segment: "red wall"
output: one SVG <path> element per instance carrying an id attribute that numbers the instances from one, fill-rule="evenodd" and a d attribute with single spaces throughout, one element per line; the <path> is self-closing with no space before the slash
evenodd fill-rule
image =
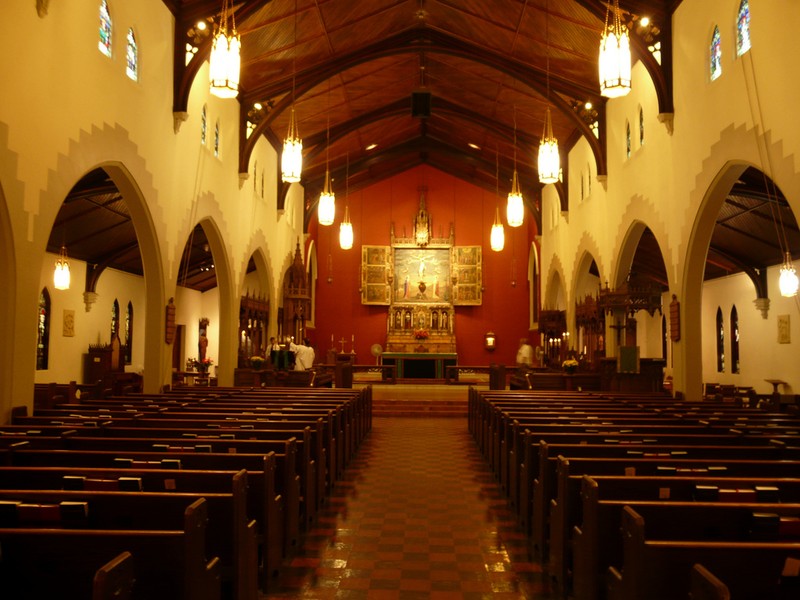
<path id="1" fill-rule="evenodd" d="M 419 209 L 420 186 L 427 186 L 426 205 L 435 237 L 447 237 L 452 222 L 454 226 L 456 245 L 483 245 L 483 302 L 481 306 L 456 307 L 455 329 L 459 362 L 466 365 L 514 364 L 519 337 L 530 336 L 534 345 L 536 337 L 528 331 L 529 318 L 528 313 L 529 284 L 527 280 L 529 249 L 536 228 L 528 214 L 524 226 L 516 229 L 505 227 L 506 243 L 503 252 L 493 252 L 489 246 L 489 235 L 498 200 L 495 195 L 427 166 L 421 166 L 350 195 L 349 200 L 350 215 L 354 230 L 354 244 L 352 250 L 339 249 L 338 230 L 344 211 L 345 198 L 341 188 L 337 190 L 337 218 L 332 227 L 314 225 L 310 229 L 316 247 L 317 267 L 315 329 L 309 333 L 321 361 L 334 338 L 337 350 L 341 350 L 340 339 L 346 338 L 345 351 L 349 353 L 353 335 L 358 364 L 368 364 L 374 361 L 369 349 L 376 342 L 385 348 L 388 307 L 361 305 L 359 289 L 361 245 L 390 245 L 390 226 L 393 221 L 396 237 L 411 236 L 414 218 Z M 483 341 L 486 331 L 494 331 L 497 336 L 497 348 L 493 353 L 484 349 Z M 501 187 L 501 219 L 505 220 L 505 193 Z"/>

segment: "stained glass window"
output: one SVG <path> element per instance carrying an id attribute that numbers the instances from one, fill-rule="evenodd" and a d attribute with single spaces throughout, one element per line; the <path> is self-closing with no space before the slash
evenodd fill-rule
<path id="1" fill-rule="evenodd" d="M 202 109 L 201 116 L 201 143 L 204 147 L 207 142 L 207 107 L 204 105 Z"/>
<path id="2" fill-rule="evenodd" d="M 43 288 L 39 297 L 38 314 L 37 339 L 36 370 L 48 370 L 49 342 L 50 316 L 50 297 L 46 288 Z"/>
<path id="3" fill-rule="evenodd" d="M 133 29 L 129 28 L 127 36 L 126 67 L 126 73 L 128 77 L 134 81 L 138 81 L 138 48 Z"/>
<path id="4" fill-rule="evenodd" d="M 644 145 L 645 138 L 644 119 L 643 110 L 640 106 L 639 111 L 639 138 L 640 146 Z"/>
<path id="5" fill-rule="evenodd" d="M 626 157 L 629 158 L 631 157 L 631 130 L 630 123 L 626 123 Z"/>
<path id="6" fill-rule="evenodd" d="M 106 56 L 111 57 L 112 53 L 112 22 L 108 7 L 107 0 L 101 0 L 99 11 L 100 22 L 99 29 L 99 37 L 98 46 L 100 51 Z"/>
<path id="7" fill-rule="evenodd" d="M 218 120 L 215 125 L 214 140 L 214 156 L 219 158 L 220 146 L 220 126 Z"/>
<path id="8" fill-rule="evenodd" d="M 724 323 L 721 308 L 718 308 L 716 315 L 716 333 L 715 337 L 716 341 L 716 349 L 717 371 L 720 372 L 724 372 L 725 368 L 724 341 Z"/>
<path id="9" fill-rule="evenodd" d="M 730 322 L 731 332 L 731 363 L 732 373 L 739 373 L 740 371 L 739 356 L 740 358 L 739 349 L 739 333 L 738 312 L 735 306 L 731 310 Z"/>
<path id="10" fill-rule="evenodd" d="M 717 79 L 722 74 L 721 51 L 721 38 L 718 26 L 715 26 L 711 41 L 710 52 L 710 78 L 712 81 Z"/>
<path id="11" fill-rule="evenodd" d="M 115 299 L 112 306 L 111 317 L 111 339 L 115 336 L 119 336 L 120 310 L 118 300 Z"/>
<path id="12" fill-rule="evenodd" d="M 127 306 L 125 318 L 125 347 L 124 351 L 126 364 L 131 364 L 132 360 L 133 323 L 133 307 L 130 301 Z"/>
<path id="13" fill-rule="evenodd" d="M 751 48 L 750 27 L 750 17 L 749 4 L 748 0 L 741 0 L 738 13 L 737 26 L 737 56 L 740 56 L 747 52 Z"/>

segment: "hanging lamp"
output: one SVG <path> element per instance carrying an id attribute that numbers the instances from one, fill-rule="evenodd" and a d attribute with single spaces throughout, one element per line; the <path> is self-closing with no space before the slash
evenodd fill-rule
<path id="1" fill-rule="evenodd" d="M 519 188 L 518 176 L 516 162 L 516 112 L 514 108 L 514 167 L 511 190 L 507 198 L 507 207 L 506 214 L 509 227 L 518 227 L 522 225 L 524 221 L 524 208 L 523 197 Z"/>
<path id="2" fill-rule="evenodd" d="M 294 39 L 295 45 L 292 70 L 292 102 L 289 125 L 287 135 L 284 141 L 283 150 L 281 160 L 282 181 L 285 183 L 295 183 L 300 182 L 302 173 L 303 155 L 302 157 L 303 144 L 302 140 L 299 136 L 296 119 L 295 110 L 295 87 L 296 59 L 297 2 L 295 2 L 294 27 Z"/>
<path id="3" fill-rule="evenodd" d="M 622 22 L 618 0 L 614 0 L 614 6 L 613 19 L 609 23 L 609 17 L 611 6 L 608 2 L 604 30 L 600 41 L 599 64 L 599 78 L 601 95 L 610 98 L 625 96 L 631 91 L 631 60 L 630 39 L 628 29 Z"/>
<path id="4" fill-rule="evenodd" d="M 328 96 L 328 109 L 326 141 L 326 165 L 325 180 L 323 190 L 320 195 L 318 206 L 318 220 L 321 225 L 328 226 L 333 224 L 335 217 L 335 196 L 332 190 L 331 185 L 329 166 L 330 126 L 330 81 L 329 79 Z"/>
<path id="5" fill-rule="evenodd" d="M 791 252 L 786 252 L 784 262 L 780 269 L 779 282 L 779 288 L 782 296 L 787 297 L 793 297 L 797 295 L 798 289 L 800 282 L 795 268 L 792 263 Z"/>
<path id="6" fill-rule="evenodd" d="M 232 0 L 223 0 L 222 12 L 214 33 L 210 58 L 209 72 L 210 76 L 210 93 L 221 98 L 234 98 L 238 95 L 240 72 L 240 60 L 241 40 L 236 30 L 232 5 Z"/>
<path id="7" fill-rule="evenodd" d="M 344 250 L 348 250 L 352 248 L 354 239 L 353 227 L 350 221 L 349 208 L 349 153 L 347 159 L 345 183 L 346 183 L 345 200 L 345 209 L 343 221 L 340 223 L 339 236 L 339 240 L 340 248 Z"/>
<path id="8" fill-rule="evenodd" d="M 54 272 L 54 287 L 58 290 L 66 290 L 70 288 L 70 283 L 71 279 L 69 262 L 67 256 L 66 247 L 62 245 L 58 259 L 56 260 Z"/>
<path id="9" fill-rule="evenodd" d="M 546 44 L 547 48 L 546 63 L 546 82 L 547 104 L 542 136 L 540 142 L 538 157 L 538 163 L 539 181 L 544 184 L 556 183 L 559 179 L 560 171 L 560 159 L 557 139 L 555 137 L 553 133 L 550 106 L 549 67 L 550 58 L 549 45 L 549 1 L 546 5 Z"/>
<path id="10" fill-rule="evenodd" d="M 504 228 L 500 218 L 499 203 L 496 207 L 495 219 L 490 232 L 490 246 L 492 250 L 498 252 L 503 250 L 504 246 Z M 496 150 L 496 198 L 499 198 L 499 154 Z"/>

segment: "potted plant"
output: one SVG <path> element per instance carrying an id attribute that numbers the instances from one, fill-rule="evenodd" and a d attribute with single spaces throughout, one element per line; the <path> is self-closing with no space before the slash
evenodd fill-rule
<path id="1" fill-rule="evenodd" d="M 250 356 L 250 363 L 253 370 L 260 371 L 264 369 L 264 365 L 266 361 L 264 357 L 258 355 Z"/>

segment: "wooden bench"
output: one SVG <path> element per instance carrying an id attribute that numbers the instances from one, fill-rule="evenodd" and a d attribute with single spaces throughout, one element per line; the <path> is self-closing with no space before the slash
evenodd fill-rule
<path id="1" fill-rule="evenodd" d="M 11 598 L 54 598 L 84 600 L 92 594 L 92 575 L 102 565 L 127 550 L 132 555 L 136 577 L 132 598 L 152 600 L 220 600 L 219 561 L 215 558 L 207 559 L 205 552 L 206 504 L 201 498 L 186 508 L 183 528 L 171 530 L 121 530 L 7 527 L 0 528 L 0 544 L 3 554 L 0 563 L 0 579 L 3 583 L 3 594 Z M 71 581 L 74 585 L 66 586 L 64 581 Z"/>
<path id="2" fill-rule="evenodd" d="M 573 570 L 571 579 L 563 573 L 553 575 L 562 577 L 560 583 L 569 590 L 569 579 L 573 582 L 575 600 L 595 600 L 601 597 L 604 574 L 609 566 L 620 567 L 622 562 L 622 539 L 619 535 L 621 524 L 623 506 L 629 505 L 646 518 L 658 515 L 658 522 L 652 531 L 665 527 L 672 527 L 676 519 L 680 520 L 680 528 L 695 527 L 700 531 L 714 530 L 719 536 L 726 528 L 737 527 L 740 532 L 750 526 L 753 513 L 760 512 L 798 516 L 800 512 L 800 479 L 732 478 L 680 478 L 642 477 L 622 478 L 582 476 L 580 523 L 572 527 L 572 561 L 566 561 L 565 570 Z M 762 488 L 763 494 L 752 494 L 758 502 L 705 502 L 695 500 L 697 485 L 740 490 Z"/>
<path id="3" fill-rule="evenodd" d="M 691 586 L 691 570 L 695 564 L 701 564 L 716 575 L 732 592 L 736 598 L 789 598 L 788 593 L 781 591 L 782 586 L 792 586 L 796 594 L 796 581 L 786 581 L 783 575 L 787 559 L 800 560 L 800 541 L 775 542 L 727 541 L 692 539 L 657 539 L 647 535 L 643 518 L 630 507 L 623 507 L 622 529 L 624 559 L 622 571 L 610 566 L 608 574 L 608 596 L 610 600 L 670 600 L 687 597 Z"/>
<path id="4" fill-rule="evenodd" d="M 39 522 L 41 526 L 60 526 L 74 528 L 133 530 L 173 529 L 183 520 L 186 507 L 202 498 L 206 503 L 208 514 L 206 534 L 206 548 L 209 553 L 219 558 L 224 597 L 236 600 L 257 600 L 258 576 L 257 533 L 256 522 L 247 518 L 247 473 L 242 471 L 233 475 L 231 493 L 193 492 L 146 492 L 142 491 L 5 489 L 0 490 L 0 527 L 20 526 L 19 519 L 14 510 L 16 504 L 43 506 L 52 509 L 60 505 L 60 510 L 49 510 Z M 113 488 L 119 485 L 118 479 L 95 479 L 95 486 Z"/>

